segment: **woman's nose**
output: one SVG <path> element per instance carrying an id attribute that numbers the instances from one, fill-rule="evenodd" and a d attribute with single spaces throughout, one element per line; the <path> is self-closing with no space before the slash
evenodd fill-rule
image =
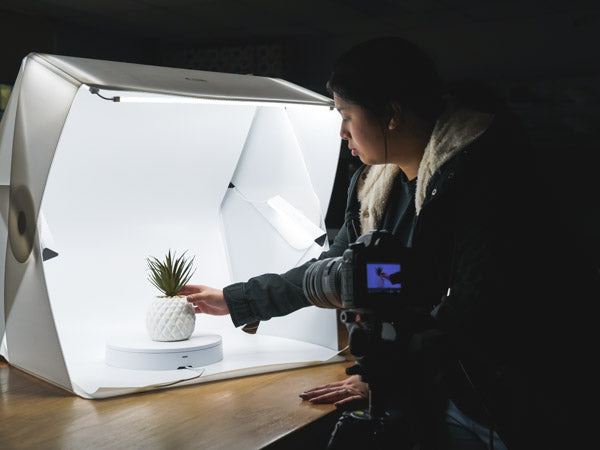
<path id="1" fill-rule="evenodd" d="M 346 129 L 345 129 L 343 125 L 340 128 L 340 135 L 341 139 L 346 140 L 348 140 L 349 134 Z"/>

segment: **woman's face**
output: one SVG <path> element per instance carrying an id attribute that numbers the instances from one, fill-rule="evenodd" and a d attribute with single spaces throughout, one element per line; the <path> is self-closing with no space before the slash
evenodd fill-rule
<path id="1" fill-rule="evenodd" d="M 342 122 L 340 130 L 340 135 L 343 140 L 346 140 L 353 156 L 358 156 L 362 162 L 369 165 L 385 163 L 385 144 L 381 125 L 361 106 L 347 102 L 334 93 L 334 98 L 335 106 L 342 116 Z"/>

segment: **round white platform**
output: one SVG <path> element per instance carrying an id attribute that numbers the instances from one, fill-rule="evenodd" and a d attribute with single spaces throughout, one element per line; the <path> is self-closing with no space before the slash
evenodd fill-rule
<path id="1" fill-rule="evenodd" d="M 173 342 L 161 342 L 153 341 L 147 336 L 126 335 L 110 338 L 106 344 L 106 363 L 111 366 L 121 368 L 139 370 L 172 370 L 183 368 L 205 366 L 222 360 L 223 356 L 222 347 L 222 338 L 218 335 L 194 335 L 189 340 Z"/>

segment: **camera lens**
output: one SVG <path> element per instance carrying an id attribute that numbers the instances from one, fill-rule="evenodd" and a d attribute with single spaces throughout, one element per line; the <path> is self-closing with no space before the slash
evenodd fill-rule
<path id="1" fill-rule="evenodd" d="M 305 296 L 309 302 L 318 307 L 325 308 L 343 308 L 340 295 L 341 275 L 340 269 L 343 262 L 342 257 L 334 257 L 325 259 L 318 261 L 309 266 L 304 275 L 303 282 L 303 288 Z"/>

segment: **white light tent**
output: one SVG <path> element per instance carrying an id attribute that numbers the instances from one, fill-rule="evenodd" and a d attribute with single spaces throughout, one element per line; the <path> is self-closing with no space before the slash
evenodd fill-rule
<path id="1" fill-rule="evenodd" d="M 10 364 L 86 398 L 98 398 L 163 387 L 175 383 L 179 385 L 319 363 L 337 358 L 336 312 L 308 306 L 289 316 L 263 322 L 255 336 L 234 328 L 229 317 L 198 316 L 194 334 L 217 333 L 223 337 L 223 361 L 201 368 L 159 371 L 116 369 L 105 364 L 105 342 L 119 333 L 145 333 L 145 307 L 158 292 L 147 282 L 146 257 L 165 255 L 168 249 L 195 256 L 196 271 L 190 283 L 221 287 L 266 272 L 280 273 L 318 255 L 328 245 L 319 238 L 325 234 L 324 219 L 332 189 L 339 149 L 339 116 L 332 108 L 332 100 L 280 79 L 159 67 L 32 53 L 24 59 L 0 128 L 0 321 L 1 353 Z"/>

